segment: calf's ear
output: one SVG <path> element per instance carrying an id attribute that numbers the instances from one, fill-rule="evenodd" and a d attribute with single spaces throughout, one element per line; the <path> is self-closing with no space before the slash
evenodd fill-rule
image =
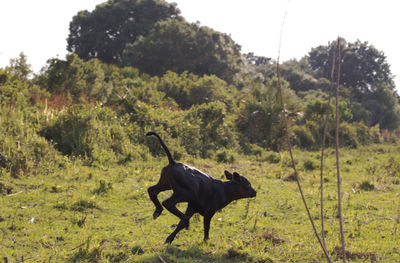
<path id="1" fill-rule="evenodd" d="M 226 177 L 228 180 L 232 180 L 233 176 L 229 171 L 225 170 L 224 172 Z"/>
<path id="2" fill-rule="evenodd" d="M 236 172 L 234 172 L 233 175 L 233 180 L 239 182 L 241 181 L 241 176 Z"/>

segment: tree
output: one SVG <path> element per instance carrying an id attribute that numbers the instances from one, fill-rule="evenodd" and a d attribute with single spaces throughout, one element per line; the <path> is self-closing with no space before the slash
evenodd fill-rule
<path id="1" fill-rule="evenodd" d="M 199 75 L 210 75 L 214 74 L 225 81 L 231 82 L 234 78 L 235 74 L 241 71 L 242 59 L 240 52 L 240 46 L 233 41 L 230 36 L 215 31 L 207 27 L 194 23 L 173 19 L 169 19 L 157 23 L 151 31 L 145 36 L 140 37 L 134 43 L 128 44 L 123 54 L 123 65 L 137 67 L 146 73 L 159 76 L 163 74 L 168 70 L 180 73 L 187 71 Z"/>
<path id="2" fill-rule="evenodd" d="M 341 41 L 341 70 L 340 83 L 342 87 L 342 95 L 347 96 L 350 101 L 350 105 L 354 113 L 352 121 L 362 121 L 370 126 L 374 126 L 379 123 L 381 129 L 394 129 L 398 127 L 400 118 L 398 97 L 389 64 L 387 63 L 385 54 L 366 42 L 357 41 L 353 43 L 347 43 L 343 38 Z M 312 49 L 307 58 L 316 78 L 330 78 L 332 61 L 334 53 L 336 49 L 336 43 L 332 42 L 325 46 L 321 46 Z"/>
<path id="3" fill-rule="evenodd" d="M 363 104 L 369 112 L 369 116 L 368 123 L 370 126 L 374 126 L 378 123 L 382 130 L 383 129 L 393 130 L 399 127 L 400 123 L 400 106 L 397 99 L 395 92 L 388 87 L 383 83 L 375 86 L 373 92 L 370 93 L 364 96 Z"/>
<path id="4" fill-rule="evenodd" d="M 135 42 L 138 37 L 148 33 L 156 22 L 169 18 L 174 19 L 182 19 L 179 15 L 180 11 L 176 8 L 176 4 L 172 4 L 168 3 L 163 0 L 110 0 L 97 6 L 92 12 L 82 11 L 75 15 L 70 23 L 67 50 L 76 53 L 81 58 L 85 60 L 92 58 L 98 58 L 107 63 L 119 64 L 121 61 L 121 56 L 126 44 Z"/>
<path id="5" fill-rule="evenodd" d="M 373 91 L 374 86 L 384 83 L 393 91 L 395 88 L 393 78 L 389 65 L 383 52 L 378 50 L 367 42 L 362 42 L 358 40 L 353 43 L 348 43 L 343 39 L 341 39 L 341 69 L 340 84 L 351 89 L 352 95 L 356 97 L 368 91 Z M 336 41 L 334 41 L 325 46 L 321 46 L 312 49 L 308 56 L 308 60 L 311 67 L 314 71 L 315 77 L 319 78 L 323 77 L 330 80 L 333 54 L 336 50 Z"/>
<path id="6" fill-rule="evenodd" d="M 264 82 L 264 84 L 268 81 L 266 80 L 275 76 L 276 66 L 276 62 L 274 61 L 270 58 L 255 55 L 253 52 L 251 52 L 244 55 L 245 57 L 245 63 L 246 71 L 245 69 L 246 74 L 242 74 L 242 77 L 252 80 L 260 81 L 260 80 Z"/>
<path id="7" fill-rule="evenodd" d="M 284 62 L 280 68 L 280 72 L 282 77 L 289 82 L 289 87 L 296 92 L 312 90 L 319 89 L 325 89 L 324 85 L 319 85 L 316 79 L 312 76 L 312 72 L 306 60 L 304 58 L 299 61 L 293 59 L 288 61 Z"/>
<path id="8" fill-rule="evenodd" d="M 32 73 L 31 66 L 27 61 L 27 57 L 22 51 L 17 58 L 10 59 L 10 63 L 11 73 L 15 76 L 13 77 L 23 81 L 27 81 L 31 75 Z"/>

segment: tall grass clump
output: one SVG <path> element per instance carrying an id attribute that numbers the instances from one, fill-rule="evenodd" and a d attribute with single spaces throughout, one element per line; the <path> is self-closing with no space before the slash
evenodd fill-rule
<path id="1" fill-rule="evenodd" d="M 41 121 L 45 116 L 40 105 L 34 105 L 37 98 L 43 95 L 39 87 L 31 84 L 20 76 L 12 73 L 11 69 L 7 68 L 4 70 L 0 68 L 0 135 L 0 163 L 1 171 L 9 174 L 13 177 L 18 177 L 33 174 L 44 173 L 48 173 L 60 165 L 64 165 L 65 161 L 57 152 L 51 144 L 38 134 L 41 125 Z"/>

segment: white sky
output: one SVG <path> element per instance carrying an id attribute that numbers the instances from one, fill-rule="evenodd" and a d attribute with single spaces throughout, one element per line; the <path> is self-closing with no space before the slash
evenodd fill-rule
<path id="1" fill-rule="evenodd" d="M 340 36 L 351 42 L 359 40 L 368 42 L 385 53 L 393 74 L 398 76 L 396 80 L 397 89 L 400 90 L 400 37 L 397 29 L 400 25 L 400 2 L 395 0 L 289 0 L 222 0 L 166 0 L 170 2 L 176 2 L 184 17 L 190 22 L 200 21 L 201 24 L 231 35 L 235 42 L 241 45 L 243 52 L 253 52 L 257 55 L 276 58 L 278 50 L 279 39 L 283 16 L 288 5 L 288 10 L 283 35 L 281 53 L 281 61 L 304 56 L 315 46 L 324 45 Z M 78 11 L 86 9 L 90 11 L 98 4 L 107 0 L 0 0 L 0 68 L 9 65 L 9 60 L 18 56 L 19 52 L 23 52 L 28 56 L 28 61 L 36 72 L 45 66 L 47 59 L 54 57 L 65 58 L 69 23 Z"/>

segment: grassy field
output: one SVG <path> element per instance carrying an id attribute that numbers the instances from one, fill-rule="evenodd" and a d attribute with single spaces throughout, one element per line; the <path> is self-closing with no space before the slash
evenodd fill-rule
<path id="1" fill-rule="evenodd" d="M 4 174 L 0 176 L 0 257 L 12 262 L 160 262 L 158 255 L 168 262 L 325 262 L 324 256 L 314 235 L 295 182 L 290 180 L 291 170 L 287 153 L 281 153 L 278 160 L 271 162 L 256 158 L 237 157 L 232 164 L 224 164 L 209 160 L 182 157 L 182 161 L 198 168 L 217 178 L 221 178 L 225 169 L 238 172 L 248 178 L 258 193 L 256 199 L 245 199 L 234 202 L 215 215 L 211 223 L 210 240 L 204 244 L 202 217 L 196 215 L 192 218 L 190 228 L 179 233 L 172 245 L 165 245 L 164 240 L 173 230 L 178 221 L 176 217 L 166 211 L 156 220 L 151 219 L 154 207 L 147 194 L 147 188 L 157 182 L 161 169 L 167 162 L 166 158 L 151 158 L 146 162 L 131 161 L 125 165 L 110 167 L 88 167 L 81 161 L 68 161 L 67 165 L 50 176 L 35 176 L 12 178 Z M 341 157 L 344 227 L 348 258 L 353 262 L 399 262 L 400 256 L 400 147 L 395 145 L 375 145 L 357 149 L 342 149 Z M 338 262 L 340 245 L 337 209 L 335 154 L 334 149 L 326 149 L 325 201 L 326 244 L 333 260 Z M 305 194 L 318 230 L 320 231 L 319 165 L 320 154 L 316 152 L 294 151 Z M 159 194 L 160 200 L 164 200 L 171 192 Z M 184 209 L 185 203 L 179 206 Z"/>

